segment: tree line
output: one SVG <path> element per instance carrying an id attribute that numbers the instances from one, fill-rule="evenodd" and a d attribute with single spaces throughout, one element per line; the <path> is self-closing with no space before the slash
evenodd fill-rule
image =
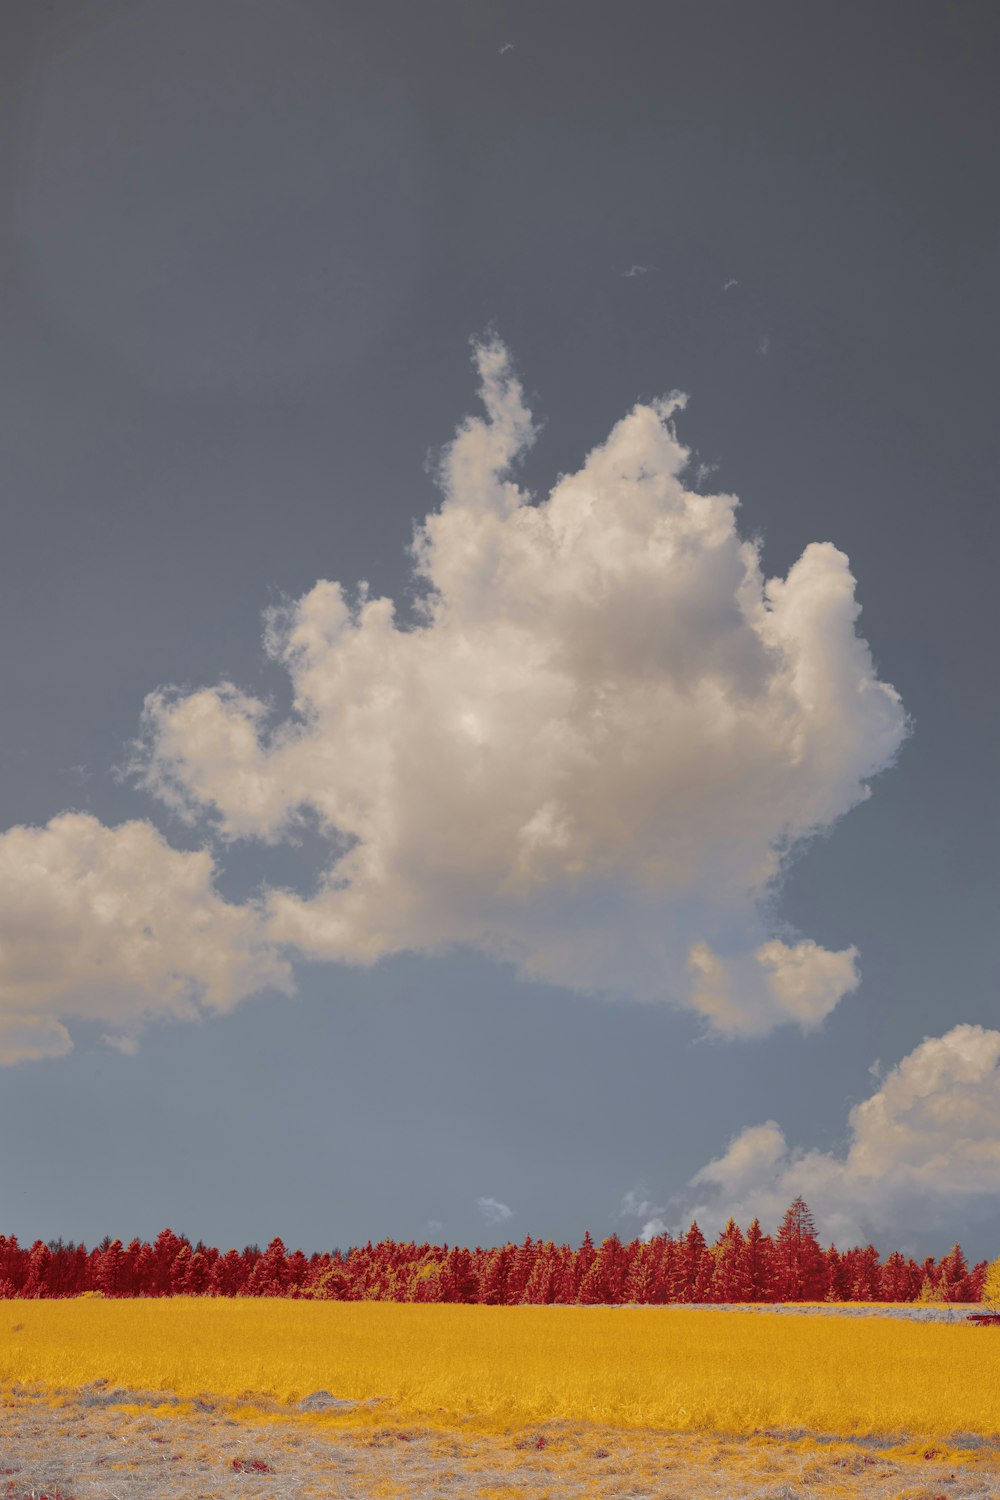
<path id="1" fill-rule="evenodd" d="M 578 1248 L 532 1239 L 488 1249 L 388 1241 L 308 1256 L 274 1238 L 263 1252 L 256 1246 L 223 1252 L 164 1229 L 152 1243 L 107 1238 L 90 1252 L 81 1244 L 37 1241 L 29 1248 L 0 1235 L 0 1297 L 40 1298 L 97 1295 L 116 1298 L 191 1295 L 293 1297 L 361 1301 L 456 1302 L 495 1305 L 540 1304 L 699 1304 L 703 1303 L 980 1301 L 989 1266 L 985 1260 L 970 1268 L 958 1243 L 942 1257 L 919 1261 L 896 1250 L 883 1260 L 875 1247 L 821 1247 L 812 1216 L 801 1196 L 788 1208 L 775 1235 L 764 1234 L 756 1217 L 745 1234 L 732 1218 L 710 1246 L 695 1221 L 685 1233 L 624 1242 L 614 1233 L 596 1245 L 587 1232 Z"/>

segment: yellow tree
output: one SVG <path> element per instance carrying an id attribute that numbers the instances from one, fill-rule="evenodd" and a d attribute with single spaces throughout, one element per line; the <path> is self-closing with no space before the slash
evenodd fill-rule
<path id="1" fill-rule="evenodd" d="M 1000 1310 L 1000 1257 L 996 1258 L 988 1267 L 982 1291 L 982 1302 L 988 1304 L 995 1310 Z"/>

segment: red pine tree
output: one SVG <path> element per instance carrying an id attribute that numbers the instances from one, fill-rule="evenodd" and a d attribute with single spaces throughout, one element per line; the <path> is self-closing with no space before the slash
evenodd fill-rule
<path id="1" fill-rule="evenodd" d="M 866 1248 L 854 1247 L 847 1251 L 843 1257 L 845 1273 L 848 1286 L 848 1300 L 859 1302 L 870 1302 L 879 1300 L 881 1287 L 881 1265 L 878 1250 L 870 1243 Z"/>
<path id="2" fill-rule="evenodd" d="M 775 1301 L 773 1260 L 774 1248 L 770 1237 L 762 1232 L 759 1220 L 755 1217 L 746 1233 L 742 1257 L 742 1269 L 746 1284 L 748 1300 L 755 1303 Z"/>
<path id="3" fill-rule="evenodd" d="M 894 1251 L 887 1258 L 881 1270 L 879 1292 L 879 1300 L 887 1302 L 903 1302 L 911 1299 L 910 1279 L 905 1258 L 900 1252 Z"/>
<path id="4" fill-rule="evenodd" d="M 825 1285 L 824 1300 L 828 1302 L 843 1302 L 849 1298 L 848 1280 L 843 1257 L 833 1242 L 824 1253 Z"/>
<path id="5" fill-rule="evenodd" d="M 744 1257 L 745 1240 L 741 1230 L 731 1216 L 712 1248 L 714 1267 L 710 1294 L 713 1301 L 728 1303 L 749 1301 L 748 1288 Z"/>
<path id="6" fill-rule="evenodd" d="M 778 1301 L 805 1301 L 822 1300 L 826 1290 L 826 1277 L 823 1257 L 812 1216 L 804 1200 L 799 1195 L 785 1213 L 774 1243 L 775 1296 Z"/>
<path id="7" fill-rule="evenodd" d="M 939 1295 L 947 1302 L 958 1302 L 971 1301 L 970 1275 L 964 1254 L 957 1242 L 942 1259 L 939 1265 L 938 1286 Z"/>

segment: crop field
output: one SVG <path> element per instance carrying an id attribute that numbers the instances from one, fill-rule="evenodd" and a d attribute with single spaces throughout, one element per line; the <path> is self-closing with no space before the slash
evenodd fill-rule
<path id="1" fill-rule="evenodd" d="M 0 1495 L 100 1496 L 329 1495 L 581 1496 L 757 1495 L 1000 1496 L 1000 1336 L 968 1326 L 883 1317 L 802 1316 L 683 1308 L 495 1307 L 177 1297 L 0 1301 Z"/>

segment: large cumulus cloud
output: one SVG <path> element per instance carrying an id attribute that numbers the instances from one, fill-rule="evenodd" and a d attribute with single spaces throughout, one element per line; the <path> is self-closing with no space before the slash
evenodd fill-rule
<path id="1" fill-rule="evenodd" d="M 108 1028 L 108 1039 L 129 1050 L 142 1026 L 156 1019 L 194 1019 L 206 1012 L 227 1012 L 242 998 L 265 987 L 290 988 L 290 969 L 265 938 L 260 908 L 226 903 L 213 888 L 214 862 L 209 851 L 182 852 L 169 847 L 148 821 L 132 821 L 110 829 L 88 814 L 66 812 L 43 827 L 15 827 L 0 835 L 0 1065 L 66 1054 L 73 1045 L 65 1020 L 94 1021 Z"/>
<path id="2" fill-rule="evenodd" d="M 684 483 L 689 455 L 672 428 L 683 397 L 638 406 L 539 503 L 518 489 L 512 470 L 533 437 L 533 423 L 504 346 L 491 340 L 476 349 L 485 417 L 466 420 L 441 462 L 442 505 L 417 531 L 411 556 L 420 599 L 416 620 L 398 620 L 392 601 L 325 580 L 267 620 L 266 649 L 289 672 L 295 696 L 291 716 L 275 723 L 265 703 L 229 683 L 190 692 L 160 689 L 148 697 L 136 766 L 145 785 L 191 821 L 207 816 L 222 839 L 281 841 L 307 816 L 329 837 L 327 877 L 312 895 L 273 891 L 267 907 L 268 940 L 306 958 L 369 963 L 388 953 L 468 944 L 513 963 L 522 974 L 573 987 L 689 1006 L 720 1034 L 759 1035 L 785 1020 L 814 1027 L 857 982 L 856 955 L 770 928 L 763 916 L 791 846 L 829 826 L 868 795 L 868 780 L 892 762 L 907 729 L 898 693 L 878 679 L 856 622 L 859 610 L 848 560 L 830 541 L 811 543 L 784 578 L 764 579 L 758 545 L 739 534 L 735 496 L 698 494 Z"/>
<path id="3" fill-rule="evenodd" d="M 730 1215 L 745 1226 L 755 1216 L 773 1230 L 791 1201 L 800 1194 L 809 1202 L 822 1235 L 842 1245 L 866 1242 L 870 1237 L 948 1227 L 958 1221 L 995 1216 L 1000 1186 L 1000 1031 L 962 1023 L 940 1037 L 926 1038 L 885 1076 L 871 1096 L 851 1109 L 848 1119 L 849 1146 L 844 1155 L 790 1146 L 778 1122 L 770 1120 L 743 1130 L 722 1153 L 693 1176 L 685 1199 L 684 1226 L 695 1216 L 706 1233 L 721 1228 Z M 657 1214 L 653 1232 L 663 1227 L 666 1208 L 639 1202 L 628 1194 L 624 1211 Z"/>

